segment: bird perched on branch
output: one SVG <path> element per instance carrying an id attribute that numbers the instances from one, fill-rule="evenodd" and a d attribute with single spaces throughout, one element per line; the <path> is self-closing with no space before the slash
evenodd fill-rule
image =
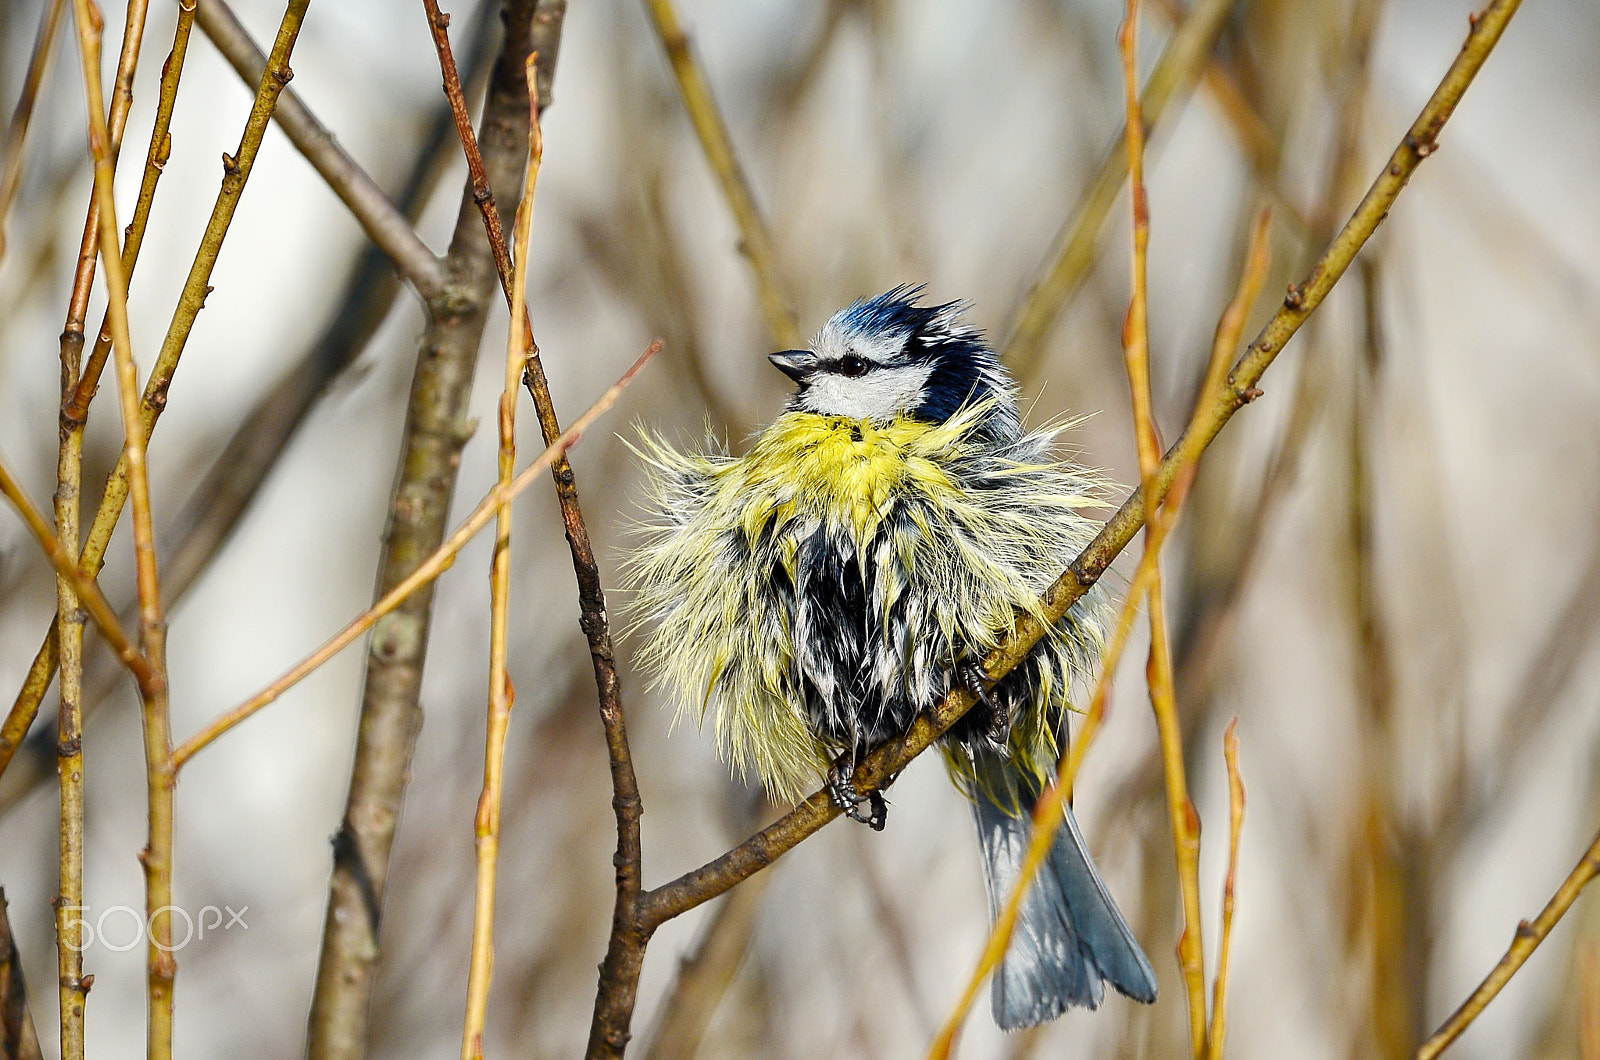
<path id="1" fill-rule="evenodd" d="M 1099 594 L 1081 599 L 1016 669 L 988 690 L 978 665 L 1025 611 L 1041 616 L 1039 597 L 1099 528 L 1083 510 L 1103 506 L 1104 485 L 1091 471 L 1051 458 L 1058 425 L 1028 434 L 1022 427 L 1013 383 L 978 331 L 961 323 L 962 304 L 918 305 L 919 288 L 902 287 L 849 306 L 827 321 L 809 348 L 772 354 L 770 360 L 799 386 L 786 409 L 743 456 L 683 453 L 648 437 L 639 450 L 650 467 L 655 513 L 628 565 L 640 619 L 652 628 L 641 657 L 691 715 L 713 718 L 718 749 L 740 769 L 754 768 L 775 797 L 798 798 L 820 778 L 846 814 L 881 829 L 886 809 L 880 794 L 859 794 L 848 780 L 855 761 L 874 745 L 899 734 L 959 683 L 981 700 L 940 742 L 949 774 L 974 807 L 992 916 L 1014 883 L 1029 839 L 1031 812 L 1065 745 L 1068 685 L 1092 665 L 1102 644 Z M 1153 970 L 1095 870 L 1070 809 L 1035 885 L 1030 888 L 993 988 L 993 1016 L 1007 1030 L 1045 1022 L 1072 1005 L 1097 1006 L 1106 983 L 1147 1003 L 1157 996 Z"/>

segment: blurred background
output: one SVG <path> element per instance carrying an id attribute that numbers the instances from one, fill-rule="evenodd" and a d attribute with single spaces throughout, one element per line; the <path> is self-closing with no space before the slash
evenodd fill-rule
<path id="1" fill-rule="evenodd" d="M 1585 0 L 1528 3 L 1380 233 L 1208 454 L 1166 564 L 1191 786 L 1205 829 L 1201 864 L 1209 977 L 1214 962 L 1228 822 L 1220 734 L 1237 715 L 1249 799 L 1239 874 L 1228 1042 L 1233 1057 L 1405 1057 L 1468 993 L 1570 869 L 1600 821 L 1600 196 L 1600 8 Z M 961 298 L 1017 370 L 1033 420 L 1092 413 L 1069 441 L 1123 483 L 1138 477 L 1118 335 L 1128 296 L 1127 197 L 1115 200 L 1086 269 L 1031 341 L 1009 342 L 1032 285 L 1120 133 L 1123 103 L 1112 0 L 681 0 L 680 12 L 775 238 L 781 283 L 806 334 L 848 301 L 913 281 L 938 300 Z M 369 603 L 423 310 L 276 126 L 268 134 L 149 454 L 163 564 L 192 563 L 195 576 L 170 615 L 174 734 L 181 739 L 279 674 Z M 785 399 L 753 278 L 642 4 L 581 0 L 566 18 L 533 228 L 528 300 L 559 412 L 573 419 L 658 335 L 666 351 L 571 456 L 620 628 L 629 608 L 615 578 L 638 507 L 638 467 L 622 441 L 644 424 L 689 444 L 710 429 L 740 445 Z M 1474 3 L 1463 0 L 1243 0 L 1232 9 L 1205 73 L 1155 126 L 1150 153 L 1152 353 L 1158 411 L 1169 441 L 1187 418 L 1253 213 L 1272 205 L 1274 268 L 1248 336 L 1343 221 L 1460 47 Z M 634 1025 L 634 1056 L 919 1057 L 970 973 L 989 925 L 969 813 L 930 759 L 898 780 L 887 832 L 836 822 L 735 895 L 663 927 L 648 952 Z M 177 903 L 246 912 L 179 952 L 177 1054 L 289 1056 L 302 1051 L 335 832 L 349 777 L 363 667 L 351 649 L 186 768 L 178 794 Z M 488 1052 L 531 1057 L 577 1055 L 585 1040 L 612 907 L 610 789 L 569 559 L 551 491 L 540 485 L 518 502 L 510 674 L 515 683 Z M 432 1058 L 458 1049 L 465 992 L 487 675 L 489 539 L 481 535 L 439 583 L 418 742 L 393 861 L 373 1015 L 372 1056 Z M 1078 814 L 1108 880 L 1161 974 L 1162 1001 L 1148 1009 L 1119 998 L 1024 1035 L 1002 1036 L 980 1004 L 961 1042 L 964 1057 L 1180 1056 L 1189 1039 L 1174 949 L 1182 921 L 1139 633 L 1076 791 Z M 42 89 L 0 265 L 0 446 L 40 501 L 53 492 L 61 328 L 88 189 L 82 84 L 69 25 Z M 465 177 L 421 8 L 351 0 L 313 5 L 293 57 L 295 91 L 444 251 Z M 131 306 L 134 346 L 149 368 L 253 95 L 196 31 Z M 645 884 L 658 884 L 722 852 L 773 811 L 646 687 L 621 636 L 624 695 L 644 804 Z M 1600 897 L 1584 897 L 1452 1055 L 1600 1060 Z M 52 896 L 57 888 L 53 696 L 0 787 L 0 869 L 46 1055 L 56 1052 Z M 87 905 L 143 907 L 144 786 L 134 688 L 100 657 L 89 665 Z M 8 705 L 54 612 L 54 576 L 17 518 L 0 516 L 0 703 Z M 132 1058 L 143 1049 L 143 954 L 119 926 L 86 953 L 90 1055 Z M 506 321 L 497 303 L 486 336 L 452 524 L 491 487 Z M 176 4 L 152 4 L 117 195 L 129 217 Z M 45 3 L 0 3 L 0 103 L 14 106 Z M 229 439 L 259 437 L 275 410 L 305 406 L 304 423 L 261 470 L 208 478 Z M 92 505 L 122 443 L 109 380 L 90 422 L 84 482 Z M 499 28 L 491 12 L 452 2 L 457 55 L 481 72 Z M 725 954 L 706 953 L 709 1002 L 664 1003 L 712 916 Z M 1143 68 L 1153 66 L 1184 3 L 1146 3 Z M 232 535 L 202 540 L 222 482 L 251 499 Z M 103 579 L 115 603 L 133 598 L 126 517 Z M 281 6 L 236 0 L 256 40 L 271 41 Z M 124 10 L 106 4 L 108 84 Z M 522 415 L 522 452 L 537 452 L 536 424 Z"/>

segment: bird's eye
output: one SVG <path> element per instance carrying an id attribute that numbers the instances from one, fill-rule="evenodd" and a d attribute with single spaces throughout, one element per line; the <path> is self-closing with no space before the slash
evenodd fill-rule
<path id="1" fill-rule="evenodd" d="M 835 366 L 835 370 L 838 374 L 848 377 L 858 377 L 866 373 L 869 364 L 862 358 L 852 354 L 841 359 Z"/>

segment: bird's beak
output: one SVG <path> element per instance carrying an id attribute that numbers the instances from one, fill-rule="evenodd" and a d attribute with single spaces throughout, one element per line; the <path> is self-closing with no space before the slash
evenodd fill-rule
<path id="1" fill-rule="evenodd" d="M 815 355 L 809 350 L 790 350 L 769 354 L 769 359 L 773 365 L 797 383 L 803 384 L 814 369 L 817 362 Z"/>

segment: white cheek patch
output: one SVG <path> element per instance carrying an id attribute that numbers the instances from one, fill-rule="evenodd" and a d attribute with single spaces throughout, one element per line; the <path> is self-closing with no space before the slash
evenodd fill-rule
<path id="1" fill-rule="evenodd" d="M 799 394 L 798 407 L 807 412 L 879 421 L 891 420 L 898 414 L 911 411 L 921 404 L 923 389 L 934 367 L 929 363 L 891 368 L 876 368 L 859 377 L 851 378 L 828 372 L 818 373 Z"/>

